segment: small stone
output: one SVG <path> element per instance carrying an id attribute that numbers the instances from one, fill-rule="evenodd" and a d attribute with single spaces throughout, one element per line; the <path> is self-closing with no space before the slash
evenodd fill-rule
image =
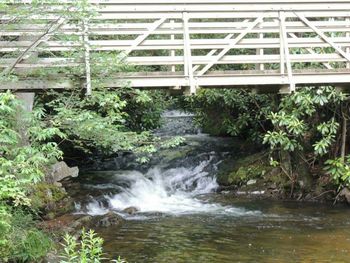
<path id="1" fill-rule="evenodd" d="M 257 183 L 257 180 L 252 179 L 248 181 L 247 184 L 248 185 L 253 185 Z"/>
<path id="2" fill-rule="evenodd" d="M 122 217 L 112 212 L 110 212 L 106 214 L 107 215 L 97 217 L 95 221 L 96 221 L 96 226 L 99 227 L 109 227 L 113 225 L 120 225 L 124 220 Z"/>
<path id="3" fill-rule="evenodd" d="M 123 212 L 128 214 L 131 215 L 132 215 L 138 212 L 140 210 L 138 208 L 134 207 L 129 207 L 125 209 L 124 208 Z"/>

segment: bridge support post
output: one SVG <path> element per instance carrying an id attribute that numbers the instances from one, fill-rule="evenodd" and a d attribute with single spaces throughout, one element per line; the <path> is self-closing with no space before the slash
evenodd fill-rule
<path id="1" fill-rule="evenodd" d="M 346 53 L 350 56 L 350 49 L 348 46 L 346 49 Z M 346 68 L 350 69 L 350 62 L 347 62 L 346 67 Z M 348 38 L 350 37 L 350 32 L 347 32 L 346 35 L 347 39 Z M 350 18 L 346 18 L 346 20 L 348 23 L 349 25 L 350 23 Z"/>
<path id="2" fill-rule="evenodd" d="M 279 94 L 291 94 L 291 89 L 290 85 L 283 85 L 279 90 Z"/>
<path id="3" fill-rule="evenodd" d="M 17 93 L 15 94 L 18 99 L 22 102 L 23 110 L 25 110 L 27 112 L 31 112 L 33 110 L 34 100 L 35 93 L 31 92 L 26 92 L 24 93 L 20 92 L 22 93 Z"/>
<path id="4" fill-rule="evenodd" d="M 17 125 L 17 130 L 20 135 L 21 139 L 20 140 L 20 146 L 24 146 L 29 144 L 28 125 L 25 118 L 23 118 L 23 115 L 27 113 L 32 112 L 33 108 L 34 102 L 35 93 L 30 92 L 24 93 L 20 92 L 22 93 L 17 93 L 15 94 L 16 96 L 22 103 L 19 108 L 18 111 L 16 119 Z"/>

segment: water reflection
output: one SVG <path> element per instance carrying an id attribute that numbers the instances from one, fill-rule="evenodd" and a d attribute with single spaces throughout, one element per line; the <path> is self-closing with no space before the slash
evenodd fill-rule
<path id="1" fill-rule="evenodd" d="M 119 229 L 115 228 L 99 231 L 106 241 L 106 249 L 111 256 L 121 255 L 131 262 L 215 262 L 221 263 L 236 262 L 350 262 L 350 230 L 349 226 L 350 212 L 345 208 L 335 208 L 319 205 L 301 205 L 297 203 L 241 202 L 236 202 L 236 206 L 249 210 L 259 206 L 265 216 L 250 216 L 234 217 L 227 215 L 210 215 L 204 214 L 200 215 L 162 216 L 145 220 L 129 220 Z"/>

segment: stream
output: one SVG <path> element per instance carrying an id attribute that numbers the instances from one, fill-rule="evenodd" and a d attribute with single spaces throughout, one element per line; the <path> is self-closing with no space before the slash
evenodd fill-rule
<path id="1" fill-rule="evenodd" d="M 152 163 L 148 167 L 133 165 L 126 166 L 118 165 L 118 169 L 113 169 L 113 164 L 99 164 L 99 169 L 85 170 L 76 180 L 74 190 L 67 189 L 76 200 L 76 213 L 95 215 L 102 215 L 110 211 L 117 213 L 125 218 L 126 222 L 120 226 L 97 229 L 98 234 L 105 239 L 105 251 L 107 255 L 116 258 L 120 256 L 130 263 L 137 262 L 167 263 L 172 262 L 186 263 L 197 262 L 205 263 L 254 262 L 349 262 L 350 254 L 350 210 L 346 207 L 309 203 L 253 200 L 238 198 L 228 191 L 218 191 L 216 176 L 224 159 L 233 160 L 241 155 L 247 154 L 242 143 L 232 138 L 215 138 L 200 134 L 189 135 L 188 127 L 191 116 L 185 115 L 179 116 L 179 120 L 174 121 L 174 114 L 168 114 L 172 124 L 167 126 L 166 130 L 175 130 L 178 135 L 182 123 L 186 123 L 186 134 L 187 145 L 167 152 L 163 157 Z M 132 207 L 136 208 L 137 212 L 130 215 L 123 210 Z M 175 158 L 168 155 L 175 153 L 183 153 Z M 164 135 L 164 126 L 160 133 Z"/>

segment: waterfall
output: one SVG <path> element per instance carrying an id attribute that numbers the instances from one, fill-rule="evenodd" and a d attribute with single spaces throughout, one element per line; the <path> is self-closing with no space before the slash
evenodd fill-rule
<path id="1" fill-rule="evenodd" d="M 162 116 L 162 123 L 163 123 L 162 127 L 161 127 L 155 131 L 155 134 L 159 136 L 171 136 L 182 135 L 197 134 L 201 131 L 200 130 L 195 124 L 194 119 L 195 114 L 187 113 L 182 111 L 176 110 L 168 110 L 170 111 L 165 111 Z"/>
<path id="2" fill-rule="evenodd" d="M 198 165 L 188 168 L 182 167 L 178 168 L 166 169 L 156 166 L 152 168 L 147 172 L 143 173 L 136 171 L 117 171 L 113 177 L 113 181 L 120 183 L 120 192 L 116 194 L 103 196 L 107 202 L 98 202 L 94 199 L 83 208 L 79 207 L 80 212 L 82 212 L 93 215 L 99 215 L 107 213 L 109 211 L 114 211 L 123 214 L 123 210 L 130 207 L 136 208 L 139 213 L 152 213 L 157 212 L 176 215 L 183 214 L 208 213 L 226 213 L 239 216 L 253 213 L 240 208 L 236 208 L 229 206 L 224 206 L 219 204 L 208 202 L 206 194 L 212 193 L 218 187 L 215 176 L 210 175 L 204 170 L 208 166 L 213 165 L 213 158 L 203 161 Z M 125 217 L 128 214 L 124 213 Z"/>
<path id="3" fill-rule="evenodd" d="M 123 170 L 109 171 L 102 183 L 98 182 L 94 184 L 88 183 L 88 188 L 104 192 L 103 196 L 94 197 L 87 203 L 77 203 L 76 209 L 78 213 L 86 213 L 92 215 L 100 215 L 112 211 L 119 213 L 127 217 L 130 217 L 124 210 L 131 207 L 139 214 L 146 215 L 157 213 L 177 215 L 181 214 L 212 213 L 218 214 L 222 213 L 240 216 L 252 213 L 243 209 L 219 204 L 209 199 L 218 187 L 216 179 L 216 171 L 219 164 L 227 154 L 227 149 L 232 149 L 225 138 L 213 138 L 202 134 L 196 135 L 198 130 L 193 123 L 193 115 L 177 111 L 169 111 L 163 114 L 163 127 L 155 132 L 165 136 L 184 134 L 193 134 L 187 139 L 191 141 L 185 150 L 186 154 L 179 159 L 173 160 L 166 163 L 158 163 L 147 170 Z M 98 174 L 98 178 L 104 177 Z"/>

